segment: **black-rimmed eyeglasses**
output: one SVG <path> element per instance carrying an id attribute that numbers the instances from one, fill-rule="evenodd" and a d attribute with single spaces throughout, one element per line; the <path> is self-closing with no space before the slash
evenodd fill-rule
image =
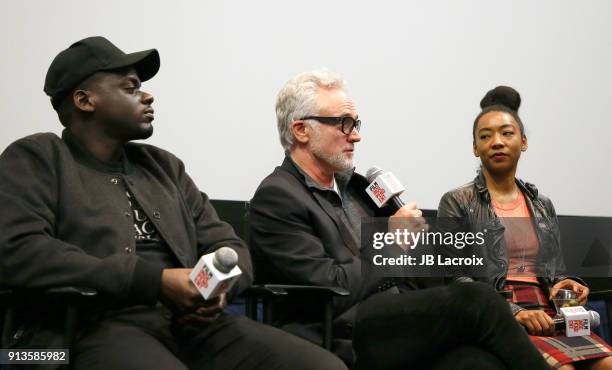
<path id="1" fill-rule="evenodd" d="M 330 125 L 341 124 L 341 129 L 344 134 L 348 135 L 355 129 L 358 133 L 362 122 L 358 119 L 355 119 L 349 116 L 337 117 L 326 117 L 312 116 L 308 116 L 301 119 L 305 120 L 310 119 L 315 120 L 321 123 Z"/>

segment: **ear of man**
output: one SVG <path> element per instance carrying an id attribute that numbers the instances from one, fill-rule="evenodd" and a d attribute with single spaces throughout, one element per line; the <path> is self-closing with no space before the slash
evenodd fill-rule
<path id="1" fill-rule="evenodd" d="M 104 73 L 97 72 L 80 83 L 78 85 L 73 91 L 61 99 L 60 103 L 55 106 L 54 107 L 62 124 L 66 127 L 70 126 L 73 114 L 76 111 L 87 112 L 89 113 L 95 111 L 95 95 L 93 91 L 94 85 L 99 82 Z"/>
<path id="2" fill-rule="evenodd" d="M 91 91 L 80 89 L 74 91 L 72 95 L 74 106 L 79 110 L 85 112 L 93 112 L 95 109 L 95 96 Z"/>
<path id="3" fill-rule="evenodd" d="M 303 120 L 296 120 L 292 122 L 291 129 L 296 142 L 298 143 L 305 144 L 309 142 L 312 135 L 312 130 L 313 130 L 312 126 L 308 124 Z"/>
<path id="4" fill-rule="evenodd" d="M 74 106 L 79 110 L 85 112 L 92 112 L 95 110 L 96 102 L 96 93 L 95 95 L 96 85 L 99 84 L 108 74 L 108 72 L 96 72 L 80 83 L 75 89 L 72 94 L 73 102 Z"/>

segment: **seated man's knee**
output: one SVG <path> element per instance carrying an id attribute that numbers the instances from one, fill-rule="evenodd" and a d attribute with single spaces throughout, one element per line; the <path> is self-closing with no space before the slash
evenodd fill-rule
<path id="1" fill-rule="evenodd" d="M 246 362 L 258 363 L 267 368 L 294 370 L 316 370 L 320 369 L 341 370 L 347 370 L 346 366 L 342 360 L 332 353 L 310 342 L 276 328 L 261 324 L 242 317 L 233 318 L 231 328 L 226 329 L 240 334 L 241 342 L 237 344 L 236 348 L 249 348 L 252 353 L 248 354 L 243 353 L 233 354 L 235 350 L 230 349 L 223 355 L 242 356 Z"/>
<path id="2" fill-rule="evenodd" d="M 457 301 L 466 307 L 478 307 L 484 310 L 490 310 L 494 311 L 501 310 L 508 310 L 508 305 L 501 295 L 495 291 L 492 287 L 486 284 L 478 282 L 471 282 L 469 283 L 457 283 L 450 286 Z"/>

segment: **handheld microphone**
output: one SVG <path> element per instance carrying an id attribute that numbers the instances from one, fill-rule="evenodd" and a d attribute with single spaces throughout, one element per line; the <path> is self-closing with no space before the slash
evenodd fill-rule
<path id="1" fill-rule="evenodd" d="M 591 310 L 587 310 L 580 306 L 576 306 L 574 307 L 561 308 L 562 317 L 556 318 L 553 319 L 555 326 L 555 330 L 564 331 L 567 337 L 589 335 L 592 329 L 597 328 L 600 324 L 600 316 L 598 312 Z"/>
<path id="2" fill-rule="evenodd" d="M 394 174 L 390 172 L 385 172 L 381 169 L 377 167 L 371 167 L 366 173 L 366 178 L 370 184 L 366 189 L 366 191 L 371 198 L 376 204 L 380 208 L 389 202 L 397 209 L 401 208 L 404 204 L 400 196 L 405 189 Z"/>
<path id="3" fill-rule="evenodd" d="M 232 249 L 228 247 L 223 247 L 210 254 L 203 255 L 190 273 L 190 278 L 201 294 L 206 300 L 216 297 L 228 291 L 239 278 L 241 274 L 241 269 L 237 266 L 238 260 L 238 254 Z"/>

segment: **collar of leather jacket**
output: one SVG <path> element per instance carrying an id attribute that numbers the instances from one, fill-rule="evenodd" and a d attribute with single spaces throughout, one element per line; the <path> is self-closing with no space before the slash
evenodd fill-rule
<path id="1" fill-rule="evenodd" d="M 479 170 L 477 175 L 474 180 L 474 185 L 477 191 L 480 196 L 485 202 L 489 203 L 491 200 L 490 194 L 486 185 L 486 180 L 482 171 L 483 170 Z M 535 201 L 538 196 L 538 190 L 534 184 L 515 178 L 515 181 L 522 192 L 528 196 L 531 201 Z"/>

